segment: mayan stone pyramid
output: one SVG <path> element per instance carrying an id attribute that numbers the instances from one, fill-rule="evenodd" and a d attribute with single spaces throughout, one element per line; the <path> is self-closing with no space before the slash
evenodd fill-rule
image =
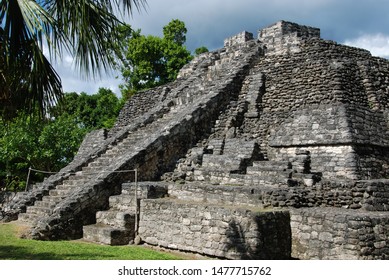
<path id="1" fill-rule="evenodd" d="M 320 38 L 320 29 L 281 21 L 260 30 L 256 39 L 251 33 L 243 32 L 225 40 L 223 48 L 197 56 L 180 71 L 178 79 L 170 84 L 137 93 L 124 107 L 114 127 L 108 131 L 94 131 L 87 136 L 73 162 L 53 176 L 21 193 L 4 209 L 3 221 L 18 219 L 30 225 L 30 238 L 45 240 L 84 238 L 89 241 L 113 245 L 125 245 L 135 242 L 229 259 L 389 259 L 389 179 L 389 66 L 388 60 L 372 56 L 368 51 L 338 44 Z"/>

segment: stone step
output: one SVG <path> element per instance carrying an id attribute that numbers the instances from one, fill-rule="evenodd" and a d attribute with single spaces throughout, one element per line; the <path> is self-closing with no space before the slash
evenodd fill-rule
<path id="1" fill-rule="evenodd" d="M 251 150 L 251 152 L 254 148 L 254 146 L 255 142 L 249 141 L 230 141 L 226 140 L 224 144 L 224 149 L 226 150 L 237 151 L 241 150 L 244 151 Z"/>
<path id="2" fill-rule="evenodd" d="M 19 221 L 26 223 L 30 225 L 33 225 L 38 219 L 42 217 L 43 216 L 39 214 L 29 213 L 19 213 L 18 218 Z"/>
<path id="3" fill-rule="evenodd" d="M 121 194 L 123 195 L 118 195 L 109 197 L 109 203 L 110 209 L 121 211 L 127 210 L 131 209 L 131 210 L 135 209 L 135 199 L 133 195 L 129 195 Z"/>
<path id="4" fill-rule="evenodd" d="M 90 174 L 94 174 L 100 169 L 96 169 L 95 167 L 88 166 L 86 166 L 82 168 L 83 174 L 88 175 L 86 176 L 90 176 Z"/>
<path id="5" fill-rule="evenodd" d="M 217 171 L 217 170 L 224 171 L 224 169 L 226 173 L 230 173 L 228 172 L 231 171 L 239 170 L 241 165 L 241 161 L 239 158 L 226 155 L 216 155 L 206 154 L 203 156 L 203 160 L 202 167 L 203 169 Z"/>
<path id="6" fill-rule="evenodd" d="M 144 138 L 144 133 L 147 129 L 144 127 L 141 132 L 137 131 L 139 132 L 133 132 L 132 134 L 128 135 L 128 137 L 124 139 L 119 144 L 127 143 L 132 141 L 136 141 L 140 139 Z"/>
<path id="7" fill-rule="evenodd" d="M 76 178 L 74 177 L 70 178 L 66 180 L 62 183 L 63 185 L 67 184 L 65 185 L 77 186 L 81 185 L 90 180 L 89 176 L 83 175 L 82 177 L 80 176 Z"/>
<path id="8" fill-rule="evenodd" d="M 76 186 L 72 185 L 66 183 L 61 185 L 56 186 L 56 188 L 54 189 L 61 190 L 69 190 L 74 188 Z"/>
<path id="9" fill-rule="evenodd" d="M 159 198 L 164 197 L 167 195 L 168 187 L 166 183 L 162 182 L 149 182 L 145 181 L 147 182 L 138 182 L 137 185 L 137 193 L 138 199 L 145 198 Z M 134 196 L 135 187 L 135 183 L 131 182 L 133 183 L 124 183 L 122 186 L 122 195 L 125 195 Z"/>
<path id="10" fill-rule="evenodd" d="M 101 167 L 105 164 L 101 162 L 96 160 L 97 161 L 94 161 L 88 164 L 88 167 L 92 167 L 96 169 L 94 170 L 100 170 L 101 168 Z"/>
<path id="11" fill-rule="evenodd" d="M 129 229 L 118 229 L 108 225 L 100 224 L 94 224 L 92 225 L 88 225 L 83 227 L 83 238 L 85 241 L 92 242 L 109 245 L 126 245 L 130 243 L 134 238 L 134 231 Z"/>
<path id="12" fill-rule="evenodd" d="M 34 205 L 34 206 L 39 207 L 51 208 L 52 210 L 58 203 L 58 202 L 50 200 L 44 200 L 40 201 L 36 201 Z"/>
<path id="13" fill-rule="evenodd" d="M 210 141 L 207 148 L 210 150 L 212 150 L 212 153 L 215 155 L 220 155 L 222 153 L 224 144 L 224 140 L 218 139 L 214 139 Z"/>
<path id="14" fill-rule="evenodd" d="M 117 155 L 118 154 L 105 154 L 101 155 L 98 159 L 95 160 L 102 163 L 105 162 L 110 162 L 114 160 L 115 160 L 115 159 Z"/>
<path id="15" fill-rule="evenodd" d="M 99 157 L 99 158 L 102 157 L 116 157 L 120 152 L 120 148 L 119 144 L 114 146 L 113 146 L 106 150 L 105 153 L 101 154 Z"/>
<path id="16" fill-rule="evenodd" d="M 254 169 L 256 168 L 264 170 L 280 170 L 291 169 L 291 163 L 287 161 L 254 161 L 252 166 Z"/>
<path id="17" fill-rule="evenodd" d="M 26 213 L 29 214 L 40 214 L 44 216 L 52 213 L 53 208 L 46 207 L 34 206 L 29 206 L 31 207 L 27 207 Z"/>
<path id="18" fill-rule="evenodd" d="M 279 175 L 271 176 L 261 176 L 257 174 L 247 174 L 245 175 L 244 184 L 249 186 L 252 185 L 267 186 L 265 187 L 276 186 L 287 186 L 289 181 L 291 180 L 286 174 L 276 173 Z"/>
<path id="19" fill-rule="evenodd" d="M 42 201 L 59 203 L 59 202 L 63 200 L 63 197 L 62 196 L 58 196 L 51 195 L 47 196 L 44 196 L 42 199 Z"/>
<path id="20" fill-rule="evenodd" d="M 190 203 L 208 203 L 218 205 L 231 205 L 254 206 L 261 206 L 261 202 L 258 200 L 259 196 L 258 195 L 261 191 L 261 186 L 257 185 L 253 186 L 233 185 L 213 185 L 212 183 L 204 182 L 192 182 L 194 183 L 178 184 L 170 186 L 169 193 L 172 197 L 177 198 L 178 201 L 184 201 Z"/>
<path id="21" fill-rule="evenodd" d="M 230 184 L 239 185 L 243 185 L 245 181 L 246 175 L 247 174 L 229 174 L 229 182 Z"/>
<path id="22" fill-rule="evenodd" d="M 278 176 L 287 177 L 291 177 L 293 172 L 291 169 L 277 170 L 273 170 L 265 169 L 254 167 L 247 167 L 246 174 L 249 175 L 256 175 L 259 177 L 280 177 Z"/>
<path id="23" fill-rule="evenodd" d="M 277 172 L 275 176 L 265 175 L 267 176 L 255 174 L 230 174 L 229 184 L 239 185 L 250 186 L 256 185 L 254 186 L 273 187 L 277 187 L 281 185 L 286 185 L 290 184 L 293 179 L 288 177 L 289 173 L 288 172 L 284 173 Z"/>
<path id="24" fill-rule="evenodd" d="M 54 189 L 49 191 L 49 196 L 56 196 L 65 197 L 72 191 L 69 189 Z"/>
<path id="25" fill-rule="evenodd" d="M 142 133 L 143 134 L 133 135 L 129 138 L 125 139 L 120 143 L 119 143 L 118 147 L 122 146 L 126 146 L 130 144 L 131 146 L 134 142 L 138 142 L 138 140 L 144 139 L 144 134 Z"/>
<path id="26" fill-rule="evenodd" d="M 229 181 L 230 175 L 228 171 L 223 171 L 219 169 L 213 170 L 215 169 L 203 168 L 199 168 L 195 170 L 194 171 L 194 180 L 197 181 L 204 181 L 218 182 L 220 183 Z"/>
<path id="27" fill-rule="evenodd" d="M 111 226 L 116 228 L 125 229 L 130 229 L 134 228 L 135 221 L 135 209 L 133 209 L 134 211 L 130 211 L 130 209 L 125 212 L 121 211 L 110 210 L 106 211 L 98 211 L 96 214 L 96 223 L 98 224 L 102 224 Z"/>
<path id="28" fill-rule="evenodd" d="M 85 183 L 89 182 L 92 178 L 88 179 L 78 180 L 73 181 L 69 182 L 71 181 L 66 181 L 63 183 L 70 186 L 69 190 L 70 189 L 77 187 L 83 186 Z M 97 176 L 97 174 L 100 174 L 95 172 L 93 176 Z M 63 189 L 65 189 L 64 187 Z M 92 177 L 92 174 L 91 175 Z"/>

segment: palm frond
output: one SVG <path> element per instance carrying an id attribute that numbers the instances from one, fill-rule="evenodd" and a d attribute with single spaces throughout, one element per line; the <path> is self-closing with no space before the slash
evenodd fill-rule
<path id="1" fill-rule="evenodd" d="M 0 101 L 0 111 L 9 106 L 13 108 L 33 107 L 38 102 L 42 115 L 62 96 L 61 80 L 49 61 L 43 53 L 43 48 L 46 44 L 49 50 L 50 58 L 60 57 L 65 50 L 75 57 L 75 64 L 85 73 L 100 74 L 102 70 L 107 70 L 114 65 L 115 61 L 112 50 L 116 47 L 119 36 L 115 28 L 120 22 L 114 13 L 122 9 L 131 14 L 134 9 L 139 10 L 146 8 L 146 0 L 42 0 L 38 1 L 28 0 L 1 0 L 0 5 Z"/>
<path id="2" fill-rule="evenodd" d="M 0 74 L 1 72 L 0 82 L 2 87 L 1 94 L 1 110 L 3 114 L 12 117 L 16 111 L 22 109 L 28 112 L 35 112 L 36 103 L 40 109 L 40 113 L 43 117 L 48 109 L 53 106 L 55 101 L 62 96 L 62 88 L 60 78 L 44 55 L 42 49 L 44 39 L 50 44 L 49 35 L 52 29 L 54 22 L 53 18 L 40 6 L 34 1 L 20 0 L 15 1 L 3 1 L 0 7 L 0 19 L 2 23 L 0 53 Z"/>
<path id="3" fill-rule="evenodd" d="M 147 6 L 147 1 L 145 0 L 103 0 L 99 2 L 101 2 L 106 6 L 110 6 L 110 11 L 114 13 L 114 7 L 125 13 L 132 15 L 133 11 L 136 10 L 139 12 L 142 10 L 146 10 Z M 114 5 L 111 5 L 113 1 Z"/>

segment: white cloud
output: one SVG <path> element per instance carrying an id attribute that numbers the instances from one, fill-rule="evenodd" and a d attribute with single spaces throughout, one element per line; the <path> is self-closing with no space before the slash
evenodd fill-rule
<path id="1" fill-rule="evenodd" d="M 71 67 L 73 65 L 73 61 L 74 61 L 73 57 L 67 54 L 67 55 L 64 56 L 63 60 L 63 64 L 66 66 Z"/>
<path id="2" fill-rule="evenodd" d="M 62 57 L 58 57 L 52 61 L 52 65 L 59 75 L 61 79 L 64 92 L 85 92 L 89 94 L 94 94 L 98 92 L 98 89 L 102 87 L 110 89 L 117 95 L 120 96 L 120 92 L 119 85 L 123 82 L 119 79 L 114 78 L 121 75 L 120 73 L 113 71 L 106 73 L 103 71 L 100 77 L 98 74 L 95 79 L 91 73 L 91 77 L 87 77 L 87 75 L 79 70 L 75 65 L 73 57 L 70 54 L 66 53 Z"/>
<path id="3" fill-rule="evenodd" d="M 357 38 L 351 39 L 345 41 L 344 44 L 369 50 L 372 54 L 372 55 L 382 57 L 389 58 L 389 35 L 387 35 L 380 33 L 376 33 L 378 34 L 365 34 Z"/>
<path id="4" fill-rule="evenodd" d="M 120 79 L 116 79 L 113 75 L 102 75 L 102 77 L 92 78 L 88 78 L 90 79 L 80 77 L 79 71 L 75 70 L 71 73 L 68 71 L 64 71 L 64 68 L 59 68 L 58 71 L 62 81 L 63 87 L 64 92 L 79 92 L 83 91 L 89 94 L 94 94 L 98 92 L 98 89 L 102 87 L 111 89 L 116 95 L 120 96 L 120 92 L 119 85 L 122 83 Z"/>

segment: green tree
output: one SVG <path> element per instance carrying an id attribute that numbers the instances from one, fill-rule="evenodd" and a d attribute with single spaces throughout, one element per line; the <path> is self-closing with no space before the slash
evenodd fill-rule
<path id="1" fill-rule="evenodd" d="M 167 25 L 163 27 L 163 31 L 164 39 L 168 41 L 172 42 L 180 46 L 184 45 L 186 41 L 186 36 L 187 30 L 184 22 L 181 21 L 177 19 L 175 19 L 171 21 Z"/>
<path id="2" fill-rule="evenodd" d="M 38 139 L 37 144 L 39 151 L 39 167 L 43 170 L 52 171 L 56 172 L 69 163 L 74 157 L 88 129 L 82 128 L 76 124 L 71 116 L 65 114 L 47 123 L 41 130 Z"/>
<path id="3" fill-rule="evenodd" d="M 34 112 L 37 105 L 42 118 L 51 106 L 55 104 L 62 95 L 62 87 L 60 78 L 43 51 L 44 46 L 48 46 L 49 58 L 61 57 L 64 51 L 69 52 L 75 59 L 76 65 L 86 73 L 96 74 L 111 67 L 114 63 L 112 48 L 119 39 L 116 27 L 121 21 L 114 15 L 115 9 L 130 13 L 135 9 L 145 8 L 146 0 L 43 0 L 39 1 L 27 0 L 1 0 L 0 5 L 0 113 L 10 118 L 20 109 Z"/>
<path id="4" fill-rule="evenodd" d="M 5 122 L 0 117 L 0 189 L 15 190 L 20 190 L 24 189 L 29 166 L 44 171 L 56 172 L 65 166 L 72 160 L 80 145 L 86 133 L 94 129 L 112 127 L 123 103 L 117 97 L 110 89 L 100 88 L 96 94 L 92 95 L 72 93 L 66 93 L 59 104 L 50 111 L 51 117 L 44 120 L 23 113 L 9 121 Z M 44 175 L 32 173 L 32 181 L 41 181 Z"/>
<path id="5" fill-rule="evenodd" d="M 104 128 L 111 128 L 113 125 L 123 105 L 122 101 L 118 99 L 116 95 L 109 89 L 104 88 L 100 88 L 97 93 L 93 95 L 89 95 L 83 92 L 80 94 L 73 92 L 65 94 L 59 105 L 52 110 L 52 115 L 57 118 L 63 115 L 71 116 L 77 125 L 90 131 L 90 130 Z"/>
<path id="6" fill-rule="evenodd" d="M 38 118 L 22 114 L 7 122 L 0 121 L 1 130 L 0 139 L 0 188 L 13 191 L 24 189 L 29 166 L 40 170 L 49 171 L 57 171 L 68 164 L 73 158 L 87 130 L 80 127 L 76 124 L 70 116 L 62 116 L 53 120 L 46 120 L 42 126 L 42 121 Z M 33 173 L 31 180 L 38 181 L 42 180 L 43 175 Z"/>
<path id="7" fill-rule="evenodd" d="M 124 103 L 119 100 L 115 94 L 109 89 L 104 88 L 100 88 L 97 94 L 97 104 L 96 109 L 98 113 L 96 116 L 99 121 L 96 128 L 111 128 L 114 124 L 120 111 L 124 104 Z"/>
<path id="8" fill-rule="evenodd" d="M 167 82 L 166 63 L 163 53 L 163 48 L 162 39 L 154 36 L 144 36 L 140 35 L 140 30 L 139 30 L 134 33 L 127 43 L 128 50 L 127 48 L 125 59 L 125 66 L 122 70 L 122 74 L 127 86 L 126 90 L 135 90 L 135 91 L 146 88 L 150 88 Z"/>
<path id="9" fill-rule="evenodd" d="M 0 152 L 0 189 L 5 189 L 13 191 L 19 189 L 27 174 L 28 167 L 33 164 L 35 164 L 35 160 L 34 155 L 37 155 L 36 146 L 37 140 L 39 136 L 39 126 L 34 123 L 29 117 L 21 116 L 16 118 L 10 123 L 3 122 L 0 118 L 1 123 Z"/>
<path id="10" fill-rule="evenodd" d="M 145 36 L 141 34 L 141 30 L 133 30 L 123 37 L 123 44 L 125 47 L 123 58 L 122 76 L 127 83 L 122 87 L 124 96 L 129 92 L 136 91 L 161 85 L 174 80 L 177 76 L 179 70 L 193 58 L 184 45 L 187 31 L 184 22 L 177 20 L 172 20 L 168 25 L 163 28 L 164 38 L 153 36 Z M 127 26 L 127 28 L 127 32 L 131 28 Z"/>

